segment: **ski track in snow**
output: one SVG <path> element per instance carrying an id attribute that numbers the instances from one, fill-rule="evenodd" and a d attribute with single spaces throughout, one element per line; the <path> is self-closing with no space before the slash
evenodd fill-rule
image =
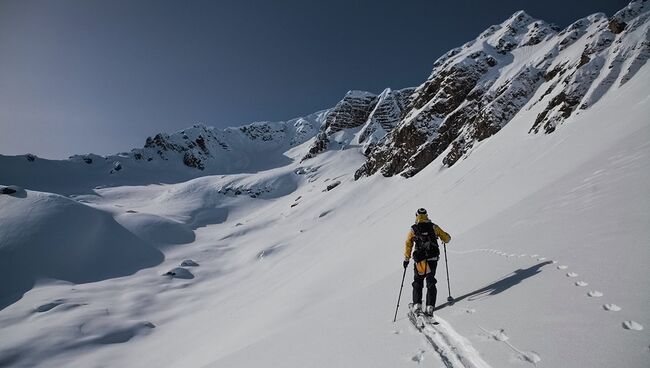
<path id="1" fill-rule="evenodd" d="M 453 329 L 450 324 L 438 316 L 435 317 L 438 324 L 425 323 L 424 327 L 419 327 L 415 316 L 409 312 L 408 315 L 411 322 L 424 336 L 439 355 L 447 368 L 491 368 L 491 366 L 483 360 L 468 340 Z"/>

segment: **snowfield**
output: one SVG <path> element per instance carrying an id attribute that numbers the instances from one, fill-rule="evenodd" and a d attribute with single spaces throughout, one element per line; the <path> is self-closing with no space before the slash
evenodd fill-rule
<path id="1" fill-rule="evenodd" d="M 284 154 L 254 156 L 253 147 L 246 148 L 246 170 L 193 178 L 189 168 L 124 164 L 123 172 L 107 177 L 105 167 L 85 169 L 86 163 L 37 161 L 27 169 L 25 158 L 0 156 L 0 182 L 16 192 L 0 195 L 0 332 L 0 367 L 416 367 L 647 367 L 650 359 L 650 291 L 648 287 L 650 254 L 650 69 L 645 63 L 627 83 L 601 91 L 593 105 L 572 115 L 550 134 L 529 134 L 533 120 L 547 107 L 540 103 L 542 87 L 500 132 L 474 145 L 451 169 L 442 164 L 445 152 L 412 178 L 371 176 L 354 180 L 355 171 L 366 161 L 354 131 L 341 131 L 335 138 L 345 143 L 303 161 L 315 137 L 292 145 L 283 141 Z M 438 263 L 437 325 L 427 325 L 420 333 L 409 320 L 406 309 L 411 297 L 412 265 L 407 271 L 396 323 L 392 323 L 402 275 L 404 241 L 417 209 L 426 207 L 432 220 L 453 236 L 447 250 L 453 306 L 445 301 L 448 294 L 444 262 Z"/>

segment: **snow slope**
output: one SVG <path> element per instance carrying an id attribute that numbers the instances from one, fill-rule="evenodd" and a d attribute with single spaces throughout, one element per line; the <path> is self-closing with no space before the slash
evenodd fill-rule
<path id="1" fill-rule="evenodd" d="M 77 283 L 86 283 L 131 274 L 142 268 L 149 267 L 159 263 L 163 260 L 163 254 L 122 227 L 107 213 L 92 208 L 60 195 L 29 191 L 20 189 L 13 195 L 0 195 L 0 267 L 3 271 L 4 281 L 0 286 L 0 309 L 19 299 L 25 291 L 31 289 L 36 279 L 48 278 Z"/>

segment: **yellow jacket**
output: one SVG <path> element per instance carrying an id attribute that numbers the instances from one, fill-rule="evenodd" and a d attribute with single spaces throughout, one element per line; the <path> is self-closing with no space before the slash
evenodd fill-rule
<path id="1" fill-rule="evenodd" d="M 410 229 L 405 243 L 405 260 L 410 260 L 414 243 L 415 234 L 412 229 Z M 443 230 L 438 226 L 434 224 L 434 230 L 436 235 L 442 242 L 447 243 L 451 242 L 451 236 Z M 416 223 L 427 222 L 431 222 L 426 214 L 416 215 Z"/>

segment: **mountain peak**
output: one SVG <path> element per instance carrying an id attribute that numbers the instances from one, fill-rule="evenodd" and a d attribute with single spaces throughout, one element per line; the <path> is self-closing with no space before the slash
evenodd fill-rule
<path id="1" fill-rule="evenodd" d="M 367 91 L 357 90 L 350 90 L 346 92 L 346 97 L 362 97 L 360 98 L 367 97 L 373 97 L 377 95 Z"/>
<path id="2" fill-rule="evenodd" d="M 531 23 L 529 22 L 536 20 L 528 14 L 523 10 L 519 10 L 515 12 L 505 21 L 501 24 L 506 25 L 516 23 Z"/>

